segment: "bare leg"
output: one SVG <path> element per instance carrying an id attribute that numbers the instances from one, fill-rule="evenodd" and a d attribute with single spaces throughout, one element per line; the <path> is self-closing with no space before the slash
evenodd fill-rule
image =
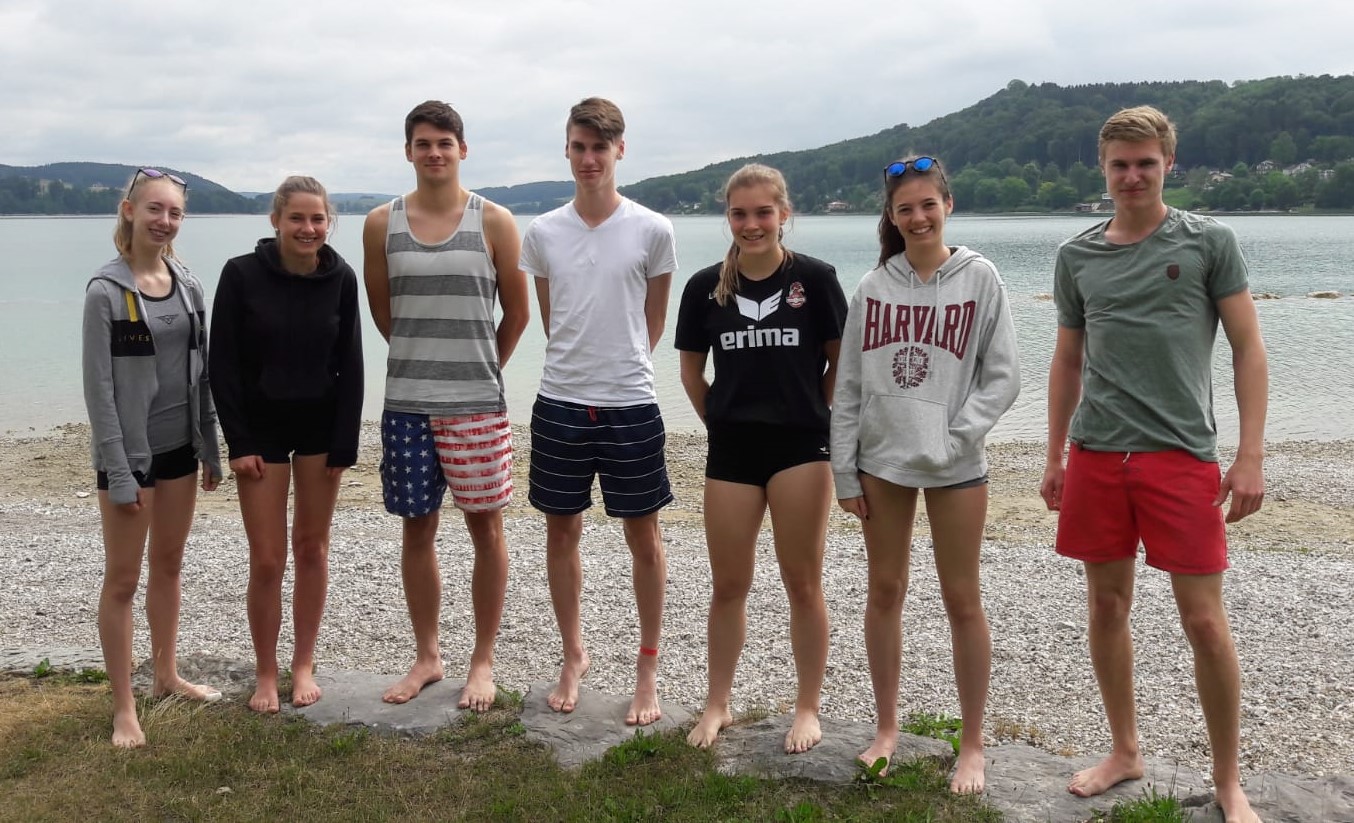
<path id="1" fill-rule="evenodd" d="M 287 559 L 287 498 L 291 474 L 291 464 L 266 464 L 262 478 L 252 478 L 236 475 L 242 517 L 250 550 L 250 570 L 247 594 L 247 610 L 250 630 L 256 657 L 256 688 L 247 705 L 256 712 L 275 713 L 279 711 L 277 646 L 281 620 L 281 594 Z"/>
<path id="2" fill-rule="evenodd" d="M 467 682 L 458 705 L 479 712 L 489 711 L 496 699 L 496 687 L 493 677 L 494 651 L 504 605 L 508 575 L 508 553 L 503 530 L 502 509 L 488 512 L 465 513 L 465 520 L 475 551 L 472 579 L 472 603 L 475 619 L 475 643 L 470 662 Z"/>
<path id="3" fill-rule="evenodd" d="M 874 743 L 857 758 L 868 766 L 881 758 L 890 760 L 895 749 L 900 728 L 897 712 L 897 699 L 901 660 L 901 615 L 908 584 L 911 539 L 918 490 L 898 486 L 863 473 L 860 478 L 869 509 L 869 519 L 862 521 L 868 564 L 868 590 L 865 614 L 865 642 L 872 684 L 877 707 L 877 730 Z"/>
<path id="4" fill-rule="evenodd" d="M 547 572 L 552 604 L 561 636 L 564 660 L 556 687 L 547 697 L 548 704 L 554 711 L 571 713 L 577 705 L 579 685 L 589 666 L 589 659 L 584 647 L 580 621 L 582 574 L 579 546 L 582 532 L 582 514 L 566 515 L 548 515 L 546 517 L 546 538 Z"/>
<path id="5" fill-rule="evenodd" d="M 988 502 L 988 486 L 956 490 L 928 489 L 925 493 L 927 514 L 932 530 L 936 566 L 951 633 L 953 662 L 963 722 L 958 760 L 950 788 L 953 793 L 969 794 L 982 792 L 985 784 L 983 729 L 991 666 L 991 642 L 988 624 L 981 600 L 980 579 L 980 549 Z"/>
<path id="6" fill-rule="evenodd" d="M 438 634 L 441 592 L 441 584 L 435 541 L 440 514 L 435 511 L 422 517 L 406 518 L 403 525 L 402 572 L 404 590 L 416 644 L 416 659 L 408 674 L 387 689 L 383 695 L 383 701 L 391 703 L 403 703 L 417 696 L 424 687 L 444 677 Z"/>
<path id="7" fill-rule="evenodd" d="M 781 471 L 771 478 L 767 489 L 780 574 L 790 603 L 790 632 L 797 678 L 797 695 L 794 720 L 784 742 L 786 753 L 799 753 L 812 749 L 822 738 L 818 715 L 828 649 L 828 616 L 822 588 L 823 555 L 833 487 L 830 463 L 812 462 Z"/>
<path id="8" fill-rule="evenodd" d="M 1133 651 L 1129 620 L 1133 596 L 1135 557 L 1103 563 L 1085 563 L 1090 621 L 1088 634 L 1091 657 L 1112 737 L 1112 752 L 1097 765 L 1076 773 L 1068 787 L 1069 792 L 1084 797 L 1097 795 L 1125 780 L 1140 778 L 1144 772 L 1144 765 L 1139 749 L 1133 681 Z"/>
<path id="9" fill-rule="evenodd" d="M 704 713 L 687 738 L 688 744 L 701 748 L 712 747 L 720 731 L 732 724 L 730 696 L 737 663 L 745 641 L 746 625 L 746 599 L 753 579 L 756 541 L 766 509 L 766 495 L 761 487 L 706 478 L 704 490 L 704 523 L 713 585 L 707 632 L 708 688 Z"/>
<path id="10" fill-rule="evenodd" d="M 1241 787 L 1239 765 L 1240 671 L 1236 652 L 1222 599 L 1222 573 L 1210 575 L 1172 575 L 1172 584 L 1183 627 L 1193 650 L 1196 683 L 1210 741 L 1216 797 L 1228 823 L 1259 821 Z"/>
<path id="11" fill-rule="evenodd" d="M 299 707 L 311 705 L 321 698 L 323 692 L 314 679 L 316 645 L 327 594 L 330 529 L 339 491 L 340 476 L 331 476 L 326 465 L 327 454 L 294 456 L 295 494 L 292 534 L 292 549 L 295 562 L 295 582 L 293 596 L 293 618 L 295 637 L 292 661 L 292 705 Z"/>
<path id="12" fill-rule="evenodd" d="M 133 623 L 131 606 L 139 581 L 142 559 L 154 501 L 154 490 L 145 488 L 142 492 L 142 508 L 135 512 L 111 502 L 106 491 L 98 491 L 105 555 L 105 569 L 99 604 L 98 625 L 105 665 L 113 695 L 114 710 L 112 744 L 120 748 L 133 748 L 145 745 L 145 737 L 137 718 L 135 701 L 131 685 Z"/>
<path id="13" fill-rule="evenodd" d="M 647 515 L 624 519 L 625 538 L 632 555 L 632 576 L 640 623 L 640 644 L 642 648 L 659 649 L 667 575 L 666 564 L 657 511 Z M 635 695 L 626 716 L 626 723 L 630 725 L 648 725 L 662 718 L 657 692 L 658 656 L 638 653 Z"/>

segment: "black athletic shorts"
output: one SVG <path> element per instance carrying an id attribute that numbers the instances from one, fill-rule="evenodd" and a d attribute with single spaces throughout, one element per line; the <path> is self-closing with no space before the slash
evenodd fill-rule
<path id="1" fill-rule="evenodd" d="M 153 456 L 149 476 L 134 470 L 133 475 L 141 488 L 153 488 L 158 480 L 172 480 L 197 473 L 199 465 L 191 443 Z M 97 489 L 104 491 L 109 489 L 107 472 L 99 471 L 96 476 Z"/>
<path id="2" fill-rule="evenodd" d="M 716 480 L 765 487 L 773 476 L 781 471 L 810 462 L 821 462 L 830 460 L 827 431 L 765 424 L 716 424 L 707 427 L 708 447 L 705 477 Z"/>
<path id="3" fill-rule="evenodd" d="M 260 404 L 249 412 L 254 424 L 254 442 L 259 445 L 259 453 L 265 463 L 288 464 L 293 453 L 299 456 L 325 454 L 330 450 L 334 421 L 334 402 L 330 400 L 317 401 L 269 401 Z M 246 455 L 231 455 L 237 457 Z"/>

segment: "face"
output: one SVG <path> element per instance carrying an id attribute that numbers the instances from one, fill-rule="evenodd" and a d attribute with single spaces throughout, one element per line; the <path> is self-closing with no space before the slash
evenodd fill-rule
<path id="1" fill-rule="evenodd" d="M 734 241 L 742 254 L 757 254 L 770 252 L 779 246 L 780 230 L 790 214 L 778 205 L 776 192 L 768 183 L 735 188 L 729 192 L 726 214 Z"/>
<path id="2" fill-rule="evenodd" d="M 1102 166 L 1107 188 L 1118 210 L 1129 210 L 1159 207 L 1162 203 L 1162 194 L 1166 172 L 1173 163 L 1173 158 L 1165 155 L 1159 140 L 1133 142 L 1118 140 L 1108 141 L 1104 147 Z"/>
<path id="3" fill-rule="evenodd" d="M 566 155 L 570 162 L 572 173 L 578 187 L 597 191 L 615 187 L 615 164 L 624 156 L 624 139 L 612 142 L 605 139 L 593 128 L 574 124 L 569 126 L 567 134 Z"/>
<path id="4" fill-rule="evenodd" d="M 909 250 L 914 248 L 944 245 L 943 230 L 945 222 L 953 207 L 953 199 L 943 196 L 937 183 L 932 177 L 924 175 L 906 176 L 903 182 L 894 189 L 890 203 L 889 220 L 902 235 Z"/>
<path id="5" fill-rule="evenodd" d="M 174 240 L 185 217 L 185 202 L 184 193 L 178 185 L 168 180 L 143 182 L 134 193 L 134 201 L 124 200 L 121 205 L 123 216 L 131 221 L 133 243 L 150 245 L 158 248 L 163 247 Z"/>
<path id="6" fill-rule="evenodd" d="M 272 224 L 278 233 L 279 251 L 284 259 L 311 258 L 317 256 L 327 237 L 330 223 L 325 200 L 317 194 L 307 193 L 295 193 L 288 198 L 280 214 L 271 215 Z"/>
<path id="7" fill-rule="evenodd" d="M 467 157 L 467 144 L 457 139 L 455 132 L 442 129 L 430 123 L 419 123 L 413 128 L 411 141 L 406 145 L 406 158 L 414 166 L 418 179 L 437 180 L 446 179 L 455 175 L 460 161 Z"/>

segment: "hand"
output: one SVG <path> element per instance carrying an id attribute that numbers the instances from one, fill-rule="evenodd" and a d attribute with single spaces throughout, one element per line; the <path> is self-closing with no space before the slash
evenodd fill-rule
<path id="1" fill-rule="evenodd" d="M 1231 498 L 1225 517 L 1225 523 L 1234 523 L 1258 511 L 1262 506 L 1264 494 L 1264 480 L 1261 457 L 1239 457 L 1228 470 L 1221 482 L 1219 493 L 1212 505 L 1220 507 L 1230 494 Z"/>
<path id="2" fill-rule="evenodd" d="M 856 516 L 859 519 L 864 520 L 869 518 L 866 497 L 862 496 L 847 498 L 842 498 L 838 500 L 839 506 L 845 511 Z"/>
<path id="3" fill-rule="evenodd" d="M 1065 477 L 1065 468 L 1061 462 L 1046 464 L 1046 468 L 1040 489 L 1040 493 L 1049 511 L 1061 511 L 1061 498 L 1063 490 Z"/>
<path id="4" fill-rule="evenodd" d="M 242 457 L 234 458 L 229 461 L 229 467 L 232 473 L 236 475 L 237 479 L 254 480 L 260 480 L 264 477 L 265 465 L 261 455 L 248 455 Z"/>
<path id="5" fill-rule="evenodd" d="M 329 479 L 337 481 L 348 467 L 340 466 L 330 466 L 325 468 Z"/>
<path id="6" fill-rule="evenodd" d="M 210 466 L 204 461 L 201 468 L 202 473 L 201 488 L 206 492 L 214 491 L 219 485 L 221 478 L 213 475 Z"/>
<path id="7" fill-rule="evenodd" d="M 140 512 L 145 504 L 146 489 L 138 486 L 136 500 L 128 503 L 119 504 L 119 508 L 130 514 L 134 514 Z"/>

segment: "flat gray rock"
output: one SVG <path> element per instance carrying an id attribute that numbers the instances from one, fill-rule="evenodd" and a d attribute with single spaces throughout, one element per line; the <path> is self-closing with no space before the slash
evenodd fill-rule
<path id="1" fill-rule="evenodd" d="M 723 731 L 714 747 L 721 773 L 774 778 L 797 778 L 833 784 L 849 784 L 857 777 L 856 757 L 874 740 L 875 726 L 870 723 L 847 721 L 820 716 L 823 738 L 812 750 L 797 754 L 785 754 L 784 739 L 793 719 L 792 714 L 782 714 L 744 725 L 738 724 Z M 927 758 L 950 762 L 955 755 L 949 742 L 900 732 L 894 760 L 901 763 Z"/>
<path id="2" fill-rule="evenodd" d="M 1143 779 L 1124 782 L 1093 798 L 1080 798 L 1067 792 L 1067 785 L 1074 772 L 1095 765 L 1100 759 L 1095 757 L 1067 758 L 1023 744 L 1006 744 L 986 749 L 987 770 L 985 800 L 1004 815 L 1004 820 L 1033 822 L 1088 820 L 1095 811 L 1106 812 L 1117 802 L 1135 800 L 1154 790 L 1159 796 L 1173 795 L 1181 799 L 1182 805 L 1200 807 L 1210 796 L 1201 775 L 1191 768 L 1162 760 L 1147 760 L 1147 774 Z"/>
<path id="3" fill-rule="evenodd" d="M 526 730 L 527 739 L 546 745 L 553 752 L 558 763 L 564 768 L 576 768 L 589 761 L 599 759 L 608 749 L 632 739 L 639 728 L 647 734 L 666 732 L 691 723 L 694 719 L 693 713 L 683 707 L 660 700 L 662 715 L 660 720 L 648 726 L 640 727 L 626 725 L 624 721 L 632 697 L 606 695 L 581 686 L 578 704 L 573 712 L 567 714 L 553 711 L 545 701 L 555 684 L 547 682 L 532 683 L 524 698 L 521 721 Z"/>
<path id="4" fill-rule="evenodd" d="M 49 648 L 24 648 L 0 650 L 0 672 L 22 674 L 32 674 L 45 658 L 54 671 L 72 671 L 77 672 L 89 669 L 103 670 L 104 664 L 101 649 L 97 648 L 67 647 L 53 647 Z"/>
<path id="5" fill-rule="evenodd" d="M 209 686 L 221 692 L 226 699 L 237 698 L 252 694 L 255 686 L 255 670 L 253 661 L 244 661 L 203 653 L 191 653 L 177 657 L 178 675 L 191 683 Z M 154 670 L 152 660 L 148 658 L 133 669 L 132 684 L 134 691 L 149 694 L 153 685 Z"/>
<path id="6" fill-rule="evenodd" d="M 294 713 L 320 725 L 340 724 L 365 726 L 381 733 L 411 736 L 426 736 L 456 722 L 465 711 L 457 706 L 465 681 L 446 679 L 428 685 L 413 699 L 403 704 L 386 703 L 381 699 L 385 689 L 400 678 L 400 674 L 376 674 L 354 671 L 317 672 L 316 681 L 323 690 L 323 698 L 310 706 L 297 709 L 284 702 L 282 710 Z"/>
<path id="7" fill-rule="evenodd" d="M 1315 820 L 1324 823 L 1348 823 L 1354 820 L 1354 777 L 1346 775 L 1322 778 L 1293 776 L 1285 774 L 1263 773 L 1244 781 L 1244 786 L 1253 809 L 1267 823 L 1308 823 Z M 1194 819 L 1210 823 L 1224 819 L 1214 803 L 1210 801 Z"/>

